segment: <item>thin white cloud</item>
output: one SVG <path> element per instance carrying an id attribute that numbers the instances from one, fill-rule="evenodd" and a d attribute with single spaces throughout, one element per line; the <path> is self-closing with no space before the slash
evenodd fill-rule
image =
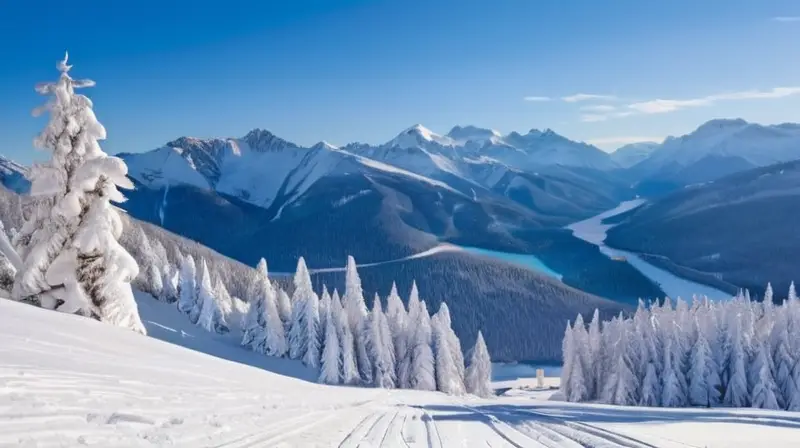
<path id="1" fill-rule="evenodd" d="M 616 100 L 618 97 L 611 95 L 593 94 L 579 93 L 573 95 L 561 97 L 562 101 L 570 103 L 580 102 L 587 101 L 603 101 L 603 100 L 607 101 Z"/>
<path id="2" fill-rule="evenodd" d="M 659 99 L 629 104 L 628 108 L 638 113 L 645 114 L 654 114 L 672 112 L 688 108 L 709 106 L 722 101 L 750 100 L 783 98 L 800 94 L 800 87 L 778 87 L 767 90 L 752 90 L 711 95 L 704 97 L 680 100 L 668 99 Z"/>
<path id="3" fill-rule="evenodd" d="M 536 102 L 544 102 L 551 101 L 551 97 L 541 96 L 527 96 L 523 98 L 525 101 Z"/>
<path id="4" fill-rule="evenodd" d="M 598 122 L 605 121 L 612 118 L 620 118 L 632 115 L 636 112 L 630 111 L 612 111 L 607 113 L 601 113 L 585 114 L 581 115 L 581 121 L 586 122 Z"/>
<path id="5" fill-rule="evenodd" d="M 664 137 L 644 136 L 617 136 L 613 137 L 606 137 L 590 139 L 586 140 L 587 143 L 606 149 L 615 149 L 623 145 L 642 142 L 654 142 L 658 143 L 663 142 Z"/>
<path id="6" fill-rule="evenodd" d="M 610 105 L 587 105 L 585 106 L 581 106 L 580 109 L 582 112 L 593 113 L 606 113 L 615 111 L 617 107 Z"/>
<path id="7" fill-rule="evenodd" d="M 800 16 L 779 16 L 777 17 L 773 17 L 772 19 L 773 21 L 782 22 L 800 22 Z"/>

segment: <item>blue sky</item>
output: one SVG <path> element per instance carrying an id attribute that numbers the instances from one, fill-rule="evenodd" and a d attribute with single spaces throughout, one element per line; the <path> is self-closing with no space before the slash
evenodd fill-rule
<path id="1" fill-rule="evenodd" d="M 661 1 L 619 0 L 369 1 L 329 0 L 189 2 L 180 0 L 135 2 L 84 0 L 80 2 L 0 0 L 0 143 L 0 153 L 27 163 L 36 157 L 30 142 L 44 123 L 29 113 L 44 100 L 33 91 L 35 82 L 56 79 L 55 63 L 68 48 L 74 76 L 94 78 L 98 86 L 86 90 L 110 136 L 104 146 L 109 153 L 150 150 L 180 136 L 240 136 L 257 126 L 307 146 L 323 139 L 338 145 L 357 141 L 380 144 L 416 122 L 444 134 L 455 124 L 475 124 L 507 132 L 549 127 L 573 139 L 594 142 L 608 150 L 628 141 L 684 134 L 710 118 L 737 117 L 764 123 L 800 121 L 800 4 L 790 0 L 679 0 Z"/>

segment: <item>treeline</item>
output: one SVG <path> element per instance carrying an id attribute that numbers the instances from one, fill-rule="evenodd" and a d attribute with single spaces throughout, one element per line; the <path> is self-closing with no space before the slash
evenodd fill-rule
<path id="1" fill-rule="evenodd" d="M 620 316 L 602 324 L 596 313 L 587 329 L 580 314 L 573 325 L 568 324 L 563 341 L 563 363 L 561 389 L 569 402 L 596 401 L 606 404 L 675 407 L 696 406 L 707 407 L 722 406 L 773 409 L 800 410 L 800 304 L 792 282 L 787 298 L 779 305 L 774 304 L 772 287 L 768 285 L 762 302 L 752 300 L 748 292 L 740 293 L 731 300 L 713 302 L 707 299 L 694 299 L 691 304 L 679 299 L 673 304 L 668 298 L 660 305 L 654 302 L 647 307 L 642 301 L 632 318 Z"/>

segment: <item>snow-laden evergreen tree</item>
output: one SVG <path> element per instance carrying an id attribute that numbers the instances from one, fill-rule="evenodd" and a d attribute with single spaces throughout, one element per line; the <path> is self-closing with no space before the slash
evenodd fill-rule
<path id="1" fill-rule="evenodd" d="M 343 306 L 348 316 L 349 324 L 355 340 L 356 356 L 356 360 L 360 376 L 365 385 L 373 383 L 372 368 L 365 344 L 366 340 L 365 334 L 366 330 L 366 326 L 367 308 L 364 299 L 361 281 L 356 266 L 356 262 L 352 256 L 348 256 L 347 260 L 345 286 L 345 293 L 343 299 Z"/>
<path id="2" fill-rule="evenodd" d="M 445 302 L 442 302 L 439 310 L 437 314 L 442 321 L 442 327 L 446 333 L 449 346 L 461 384 L 463 385 L 465 378 L 465 362 L 461 344 L 459 339 L 452 328 L 452 321 L 449 308 Z"/>
<path id="3" fill-rule="evenodd" d="M 632 339 L 627 331 L 621 331 L 618 335 L 618 340 L 613 353 L 613 360 L 611 364 L 611 370 L 608 372 L 607 379 L 603 393 L 604 402 L 619 405 L 631 405 L 635 404 L 640 400 L 636 393 L 639 389 L 638 379 L 633 371 L 631 359 L 632 355 L 633 345 L 636 341 Z M 582 329 L 576 325 L 573 331 L 579 334 Z M 584 380 L 587 384 L 587 390 L 589 382 L 585 379 L 587 375 L 584 373 Z"/>
<path id="4" fill-rule="evenodd" d="M 778 389 L 775 383 L 767 358 L 768 349 L 762 343 L 757 346 L 756 351 L 757 364 L 759 367 L 758 377 L 752 390 L 750 401 L 752 407 L 766 409 L 779 409 L 778 398 L 777 400 Z"/>
<path id="5" fill-rule="evenodd" d="M 178 298 L 179 273 L 177 269 L 167 268 L 162 274 L 162 290 L 160 300 L 169 303 L 177 302 Z"/>
<path id="6" fill-rule="evenodd" d="M 397 360 L 397 371 L 399 387 L 404 389 L 411 388 L 411 368 L 413 356 L 413 350 L 415 333 L 419 322 L 420 302 L 418 290 L 415 282 L 413 282 L 408 301 L 408 312 L 405 318 L 402 345 L 401 343 L 402 350 L 397 354 L 401 355 Z"/>
<path id="7" fill-rule="evenodd" d="M 374 385 L 381 388 L 392 388 L 396 387 L 396 380 L 394 350 L 393 344 L 387 319 L 383 311 L 379 296 L 376 294 L 373 303 L 373 308 L 368 317 L 368 321 L 366 335 L 366 346 L 373 370 Z"/>
<path id="8" fill-rule="evenodd" d="M 662 391 L 660 403 L 662 407 L 680 407 L 686 405 L 686 398 L 682 393 L 679 377 L 681 373 L 675 365 L 673 356 L 677 342 L 672 337 L 667 338 L 663 353 L 663 366 L 664 370 L 662 374 L 663 378 L 662 383 Z"/>
<path id="9" fill-rule="evenodd" d="M 187 254 L 181 263 L 179 288 L 179 298 L 177 304 L 178 310 L 190 316 L 197 315 L 196 283 L 197 281 L 196 267 L 194 259 L 191 255 Z"/>
<path id="10" fill-rule="evenodd" d="M 773 287 L 772 289 L 771 283 L 768 283 L 764 294 L 763 302 L 766 304 L 772 305 L 773 304 L 774 296 Z"/>
<path id="11" fill-rule="evenodd" d="M 659 382 L 658 375 L 656 372 L 655 364 L 653 362 L 649 362 L 645 370 L 645 375 L 642 384 L 642 390 L 640 395 L 639 406 L 648 406 L 652 407 L 659 406 L 661 397 L 661 388 Z"/>
<path id="12" fill-rule="evenodd" d="M 326 324 L 327 326 L 327 317 L 328 311 L 332 304 L 332 299 L 328 291 L 327 287 L 323 285 L 322 293 L 319 300 L 319 309 L 320 323 L 319 327 L 320 349 L 324 348 L 325 335 L 327 331 Z"/>
<path id="13" fill-rule="evenodd" d="M 601 374 L 602 364 L 601 336 L 599 310 L 595 309 L 589 328 L 588 335 L 588 358 L 591 362 L 591 369 L 586 378 L 589 382 L 588 386 L 589 390 L 589 396 L 598 396 L 602 382 Z"/>
<path id="14" fill-rule="evenodd" d="M 303 357 L 303 362 L 307 367 L 316 368 L 319 366 L 321 353 L 319 333 L 320 322 L 319 311 L 319 299 L 316 293 L 312 293 L 305 302 L 305 317 L 303 320 L 306 327 L 307 340 Z"/>
<path id="15" fill-rule="evenodd" d="M 145 334 L 130 284 L 140 271 L 136 261 L 119 243 L 123 225 L 119 214 L 111 202 L 120 203 L 126 201 L 118 188 L 133 189 L 124 161 L 103 152 L 98 142 L 106 138 L 106 130 L 96 119 L 91 101 L 86 96 L 74 93 L 76 89 L 96 85 L 92 80 L 74 80 L 69 74 L 71 67 L 66 56 L 57 65 L 60 75 L 58 81 L 38 84 L 35 91 L 50 98 L 46 104 L 34 111 L 35 115 L 47 112 L 50 116 L 48 124 L 35 140 L 36 146 L 51 151 L 50 161 L 34 165 L 28 174 L 31 181 L 30 195 L 35 202 L 16 238 L 17 251 L 23 260 L 12 290 L 13 298 L 50 309 L 87 316 Z"/>
<path id="16" fill-rule="evenodd" d="M 201 266 L 201 280 L 197 288 L 198 299 L 201 309 L 197 321 L 197 325 L 209 332 L 220 333 L 226 333 L 229 331 L 211 283 L 211 277 L 205 260 L 203 260 Z"/>
<path id="17" fill-rule="evenodd" d="M 451 329 L 449 325 L 450 318 L 448 308 L 443 301 L 439 311 L 432 319 L 432 325 L 436 380 L 437 390 L 450 395 L 461 395 L 465 393 L 465 389 L 464 380 L 458 365 L 456 350 L 450 337 Z"/>
<path id="18" fill-rule="evenodd" d="M 248 311 L 248 327 L 244 330 L 252 335 L 253 341 L 251 345 L 255 351 L 271 356 L 281 357 L 287 353 L 288 347 L 283 325 L 281 321 L 277 307 L 277 293 L 268 275 L 268 269 L 266 261 L 262 258 L 257 265 L 254 282 L 251 290 L 254 295 L 251 311 L 258 314 L 252 315 Z M 255 323 L 251 324 L 252 319 Z"/>
<path id="19" fill-rule="evenodd" d="M 698 406 L 709 407 L 718 405 L 720 400 L 719 392 L 720 386 L 719 368 L 716 363 L 712 355 L 710 347 L 703 331 L 698 331 L 698 335 L 694 345 L 691 350 L 690 366 L 688 374 L 688 380 L 689 390 L 688 395 L 689 403 L 694 406 Z"/>
<path id="20" fill-rule="evenodd" d="M 775 345 L 774 354 L 773 354 L 775 369 L 775 379 L 776 385 L 779 391 L 778 400 L 781 408 L 791 410 L 800 410 L 800 392 L 792 374 L 796 364 L 795 357 L 792 356 L 786 317 L 778 319 L 773 330 Z"/>
<path id="21" fill-rule="evenodd" d="M 157 265 L 153 264 L 149 266 L 147 274 L 147 281 L 151 295 L 158 299 L 161 299 L 163 294 L 163 281 L 162 274 L 160 269 Z"/>
<path id="22" fill-rule="evenodd" d="M 562 366 L 559 383 L 560 385 L 560 390 L 565 400 L 570 401 L 575 401 L 570 399 L 572 388 L 572 378 L 574 371 L 578 366 L 575 360 L 575 353 L 571 322 L 567 321 L 566 327 L 562 341 Z"/>
<path id="23" fill-rule="evenodd" d="M 317 367 L 319 360 L 319 308 L 318 297 L 313 291 L 310 274 L 302 257 L 298 261 L 297 270 L 294 279 L 295 289 L 292 298 L 293 309 L 291 326 L 288 339 L 289 349 L 289 354 L 292 359 L 302 359 L 304 363 L 310 367 Z"/>
<path id="24" fill-rule="evenodd" d="M 797 301 L 798 297 L 797 296 L 794 282 L 792 281 L 790 284 L 787 300 L 788 301 L 790 302 Z"/>
<path id="25" fill-rule="evenodd" d="M 409 348 L 411 355 L 410 374 L 409 379 L 410 387 L 414 389 L 432 391 L 436 390 L 435 367 L 435 361 L 432 350 L 432 339 L 431 320 L 425 302 L 421 300 L 417 314 L 418 318 L 413 335 L 410 339 L 411 346 Z"/>
<path id="26" fill-rule="evenodd" d="M 280 318 L 283 323 L 285 333 L 288 334 L 291 322 L 292 310 L 292 306 L 290 298 L 288 294 L 282 289 L 278 288 L 277 293 L 277 303 L 278 311 Z"/>
<path id="27" fill-rule="evenodd" d="M 217 299 L 218 304 L 223 316 L 228 316 L 232 313 L 233 309 L 233 299 L 224 283 L 218 275 L 213 283 L 213 287 L 214 295 Z"/>
<path id="28" fill-rule="evenodd" d="M 338 326 L 334 317 L 336 312 L 332 301 L 326 309 L 324 320 L 326 324 L 322 326 L 324 332 L 324 336 L 319 382 L 326 384 L 339 384 L 342 380 L 341 348 L 338 335 Z M 327 290 L 324 290 L 323 296 L 327 294 Z"/>
<path id="29" fill-rule="evenodd" d="M 262 286 L 262 273 L 266 273 L 266 261 L 262 258 L 257 267 L 247 287 L 249 308 L 243 320 L 242 327 L 242 336 L 241 345 L 255 351 L 265 347 L 266 331 L 267 324 L 266 321 L 265 300 L 266 294 L 259 294 L 259 287 Z"/>
<path id="30" fill-rule="evenodd" d="M 723 404 L 727 406 L 736 407 L 743 407 L 748 405 L 748 393 L 746 367 L 746 355 L 744 345 L 742 330 L 742 316 L 738 314 L 732 317 L 733 321 L 729 328 L 727 343 L 727 347 L 728 357 L 725 368 L 728 380 L 726 384 L 725 393 L 723 397 Z"/>
<path id="31" fill-rule="evenodd" d="M 465 386 L 468 393 L 481 397 L 489 397 L 493 395 L 493 391 L 491 387 L 491 360 L 481 331 L 479 331 L 475 345 L 470 352 L 469 357 L 470 361 L 466 371 L 466 377 Z"/>
<path id="32" fill-rule="evenodd" d="M 387 298 L 387 309 L 386 313 L 395 352 L 395 361 L 396 379 L 398 387 L 403 387 L 400 375 L 400 366 L 406 356 L 407 348 L 407 313 L 402 301 L 397 291 L 396 284 L 393 282 L 389 296 Z"/>
<path id="33" fill-rule="evenodd" d="M 339 340 L 341 347 L 341 381 L 345 384 L 356 384 L 359 380 L 358 371 L 355 358 L 355 349 L 353 335 L 350 329 L 347 313 L 343 308 L 337 289 L 333 291 L 332 301 L 333 319 L 337 323 Z"/>

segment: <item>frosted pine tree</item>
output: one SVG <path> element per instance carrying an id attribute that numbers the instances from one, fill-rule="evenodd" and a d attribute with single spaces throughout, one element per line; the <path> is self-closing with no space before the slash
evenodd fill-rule
<path id="1" fill-rule="evenodd" d="M 766 305 L 768 302 L 771 306 L 773 304 L 774 296 L 773 287 L 772 289 L 771 283 L 768 282 L 764 295 L 763 301 Z"/>
<path id="2" fill-rule="evenodd" d="M 652 407 L 659 406 L 661 394 L 661 390 L 659 380 L 654 363 L 650 361 L 645 370 L 645 374 L 642 385 L 639 403 L 640 406 L 650 406 Z"/>
<path id="3" fill-rule="evenodd" d="M 633 372 L 631 358 L 633 346 L 636 341 L 631 339 L 626 329 L 620 332 L 616 350 L 614 352 L 614 358 L 608 377 L 604 394 L 607 397 L 608 403 L 619 405 L 632 405 L 638 402 L 637 390 L 639 389 L 638 379 Z"/>
<path id="4" fill-rule="evenodd" d="M 98 122 L 92 109 L 93 104 L 86 96 L 75 93 L 75 89 L 94 86 L 91 80 L 74 80 L 68 73 L 71 69 L 66 54 L 64 60 L 56 64 L 61 76 L 58 81 L 36 85 L 36 92 L 51 97 L 46 104 L 34 111 L 35 115 L 46 112 L 51 116 L 48 124 L 35 140 L 36 146 L 53 152 L 50 161 L 32 166 L 29 176 L 31 183 L 30 194 L 35 202 L 16 239 L 20 254 L 24 259 L 15 279 L 12 295 L 15 299 L 37 304 L 46 308 L 93 317 L 101 321 L 145 333 L 130 284 L 140 271 L 136 261 L 118 242 L 123 230 L 121 218 L 111 202 L 120 203 L 126 201 L 119 188 L 132 189 L 124 161 L 103 152 L 98 142 L 106 137 L 105 128 Z"/>
<path id="5" fill-rule="evenodd" d="M 230 316 L 233 310 L 233 299 L 221 278 L 218 275 L 213 283 L 213 287 L 214 295 L 217 299 L 218 304 L 223 316 Z"/>
<path id="6" fill-rule="evenodd" d="M 575 365 L 575 357 L 574 342 L 572 338 L 572 327 L 570 322 L 568 320 L 562 339 L 562 366 L 559 383 L 560 385 L 560 390 L 565 400 L 570 401 L 571 387 L 571 379 Z"/>
<path id="7" fill-rule="evenodd" d="M 410 375 L 409 377 L 410 387 L 414 389 L 432 391 L 436 390 L 435 369 L 435 361 L 432 350 L 432 339 L 431 320 L 425 302 L 423 301 L 419 303 L 418 320 L 411 342 L 410 350 L 411 354 Z"/>
<path id="8" fill-rule="evenodd" d="M 752 407 L 766 409 L 779 409 L 777 397 L 778 391 L 767 359 L 768 351 L 764 344 L 759 344 L 756 348 L 756 356 L 757 362 L 756 364 L 760 366 L 757 379 L 752 390 L 750 401 Z"/>
<path id="9" fill-rule="evenodd" d="M 440 310 L 432 319 L 433 340 L 435 363 L 435 367 L 437 390 L 450 395 L 461 395 L 465 393 L 465 385 L 460 372 L 457 366 L 455 351 L 451 344 L 449 335 L 450 329 L 448 324 L 449 316 L 443 315 L 442 309 L 447 310 L 445 305 Z"/>
<path id="10" fill-rule="evenodd" d="M 341 346 L 341 379 L 344 384 L 355 384 L 359 381 L 358 371 L 355 359 L 355 350 L 352 332 L 351 333 L 347 314 L 343 308 L 339 296 L 338 291 L 334 290 L 332 301 L 333 318 L 337 325 L 339 341 Z"/>
<path id="11" fill-rule="evenodd" d="M 327 317 L 328 311 L 332 304 L 332 300 L 329 292 L 328 291 L 327 287 L 323 285 L 323 289 L 319 301 L 319 309 L 320 323 L 319 330 L 320 344 L 321 350 L 324 345 L 324 341 L 327 330 L 326 326 L 327 324 Z"/>
<path id="12" fill-rule="evenodd" d="M 382 308 L 380 299 L 376 293 L 373 303 L 373 308 L 368 317 L 368 322 L 366 336 L 366 345 L 373 369 L 374 385 L 381 388 L 394 388 L 396 384 L 394 349 L 387 320 Z"/>
<path id="13" fill-rule="evenodd" d="M 262 327 L 263 339 L 259 339 L 255 350 L 270 356 L 282 357 L 287 353 L 288 347 L 283 324 L 280 318 L 277 306 L 277 293 L 268 275 L 268 269 L 266 261 L 262 258 L 257 266 L 256 279 L 254 290 L 256 297 L 256 301 L 259 305 L 257 311 L 263 314 L 257 320 Z"/>
<path id="14" fill-rule="evenodd" d="M 241 345 L 255 351 L 265 348 L 266 330 L 267 325 L 266 323 L 265 300 L 266 295 L 259 292 L 262 279 L 262 273 L 266 271 L 266 262 L 262 259 L 259 263 L 255 272 L 251 277 L 247 290 L 250 295 L 247 299 L 249 306 L 248 310 L 243 320 L 242 329 L 243 336 L 241 341 Z M 263 271 L 261 261 L 264 261 Z"/>
<path id="15" fill-rule="evenodd" d="M 406 355 L 407 347 L 407 337 L 406 333 L 407 317 L 407 313 L 400 297 L 397 291 L 396 284 L 393 282 L 391 290 L 387 300 L 387 309 L 386 313 L 395 352 L 395 366 L 397 383 L 398 387 L 402 387 L 400 379 L 400 365 Z"/>
<path id="16" fill-rule="evenodd" d="M 790 284 L 789 290 L 787 298 L 787 301 L 792 302 L 797 300 L 797 296 L 794 282 L 792 281 Z"/>
<path id="17" fill-rule="evenodd" d="M 589 397 L 596 397 L 599 393 L 602 380 L 601 375 L 600 376 L 602 364 L 601 337 L 599 310 L 595 309 L 589 328 L 588 337 L 588 358 L 591 363 L 591 370 L 588 374 L 586 380 L 588 381 Z"/>
<path id="18" fill-rule="evenodd" d="M 733 323 L 729 326 L 728 337 L 728 358 L 726 364 L 727 375 L 728 380 L 725 386 L 725 393 L 723 397 L 723 404 L 727 406 L 736 407 L 743 407 L 748 405 L 748 393 L 746 367 L 746 353 L 743 345 L 742 324 L 742 318 L 740 314 L 733 317 Z"/>
<path id="19" fill-rule="evenodd" d="M 197 278 L 195 261 L 191 255 L 187 254 L 181 265 L 180 276 L 180 284 L 179 298 L 177 304 L 178 310 L 186 314 L 190 317 L 197 314 L 196 284 Z"/>
<path id="20" fill-rule="evenodd" d="M 475 345 L 470 353 L 470 360 L 469 365 L 466 370 L 466 391 L 471 394 L 481 397 L 488 397 L 494 395 L 491 386 L 491 360 L 481 331 L 479 331 Z"/>
<path id="21" fill-rule="evenodd" d="M 147 274 L 147 282 L 149 286 L 149 291 L 155 298 L 160 299 L 162 298 L 163 290 L 163 281 L 162 274 L 160 269 L 157 265 L 153 264 L 149 266 Z"/>
<path id="22" fill-rule="evenodd" d="M 776 344 L 774 352 L 775 377 L 776 385 L 780 393 L 778 398 L 779 403 L 781 407 L 789 410 L 800 410 L 800 392 L 791 373 L 795 367 L 795 359 L 792 355 L 789 340 L 789 336 L 785 318 L 782 318 L 777 321 L 773 331 L 774 337 Z"/>
<path id="23" fill-rule="evenodd" d="M 685 405 L 686 401 L 686 397 L 683 393 L 679 377 L 682 374 L 675 364 L 674 360 L 675 346 L 677 343 L 673 337 L 668 336 L 663 354 L 662 390 L 661 399 L 661 406 L 666 407 L 681 407 Z"/>
<path id="24" fill-rule="evenodd" d="M 355 340 L 356 356 L 357 365 L 359 370 L 360 377 L 365 384 L 370 384 L 373 382 L 372 373 L 372 368 L 365 344 L 366 339 L 365 335 L 366 327 L 367 308 L 364 299 L 361 281 L 356 266 L 356 262 L 352 256 L 347 256 L 345 293 L 343 299 L 343 306 L 348 316 L 348 321 Z"/>
<path id="25" fill-rule="evenodd" d="M 179 271 L 175 269 L 167 269 L 163 271 L 162 282 L 162 291 L 160 299 L 161 300 L 168 303 L 175 303 L 178 299 Z"/>
<path id="26" fill-rule="evenodd" d="M 292 306 L 290 298 L 288 294 L 282 289 L 278 288 L 277 293 L 277 305 L 278 311 L 280 318 L 283 323 L 285 333 L 288 334 L 291 321 L 292 311 Z"/>
<path id="27" fill-rule="evenodd" d="M 463 384 L 465 376 L 465 363 L 462 349 L 460 341 L 452 328 L 452 323 L 449 308 L 445 302 L 442 302 L 439 310 L 437 314 L 442 321 L 443 329 L 445 330 L 448 343 L 458 374 L 461 383 Z"/>
<path id="28" fill-rule="evenodd" d="M 688 384 L 689 388 L 688 395 L 689 403 L 694 406 L 702 406 L 707 407 L 718 406 L 720 399 L 719 392 L 720 384 L 719 369 L 712 355 L 710 347 L 703 331 L 698 331 L 697 339 L 691 350 L 690 361 L 690 368 L 688 374 Z"/>
<path id="29" fill-rule="evenodd" d="M 397 366 L 398 384 L 400 388 L 412 388 L 411 383 L 411 368 L 413 356 L 414 337 L 419 323 L 420 304 L 418 290 L 415 282 L 412 282 L 412 286 L 409 297 L 408 306 L 408 313 L 404 320 L 403 343 L 402 351 L 398 353 L 402 356 L 397 359 Z"/>
<path id="30" fill-rule="evenodd" d="M 341 374 L 342 370 L 341 355 L 341 348 L 338 335 L 337 326 L 334 316 L 335 312 L 332 302 L 325 314 L 324 337 L 319 382 L 326 384 L 338 384 L 342 381 Z M 323 294 L 327 293 L 326 289 Z"/>
<path id="31" fill-rule="evenodd" d="M 292 359 L 302 359 L 307 366 L 314 367 L 318 366 L 319 358 L 319 343 L 318 334 L 319 320 L 318 297 L 313 291 L 310 274 L 302 257 L 298 261 L 297 270 L 294 279 L 295 290 L 292 297 L 293 309 L 291 326 L 288 339 L 289 354 Z"/>
<path id="32" fill-rule="evenodd" d="M 198 296 L 198 302 L 201 307 L 197 322 L 197 325 L 209 332 L 220 333 L 227 333 L 229 330 L 226 324 L 217 299 L 214 294 L 214 291 L 211 284 L 211 279 L 206 262 L 203 260 L 201 266 L 201 280 L 197 288 Z"/>
<path id="33" fill-rule="evenodd" d="M 307 339 L 305 342 L 305 349 L 303 357 L 303 363 L 307 366 L 313 368 L 318 368 L 320 361 L 320 344 L 319 329 L 320 325 L 319 306 L 319 299 L 316 293 L 312 293 L 305 302 L 305 316 L 304 321 L 306 328 Z"/>

